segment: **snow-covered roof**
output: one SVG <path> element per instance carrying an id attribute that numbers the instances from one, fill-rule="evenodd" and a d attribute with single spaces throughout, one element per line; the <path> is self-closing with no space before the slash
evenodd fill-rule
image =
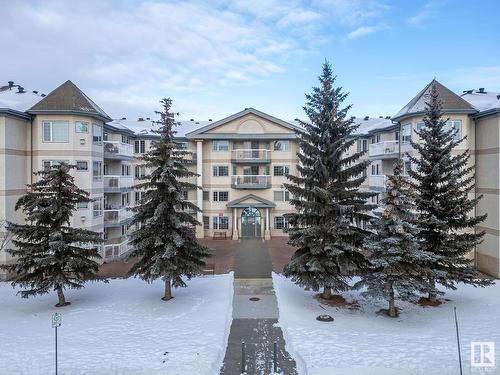
<path id="1" fill-rule="evenodd" d="M 108 125 L 120 130 L 133 132 L 136 136 L 158 136 L 153 130 L 157 129 L 160 126 L 154 122 L 157 120 L 147 117 L 140 117 L 135 119 L 117 119 L 107 123 Z M 186 134 L 211 123 L 211 121 L 194 121 L 189 120 L 187 121 L 179 121 L 179 125 L 175 126 L 174 131 L 176 131 L 176 137 L 183 138 L 187 135 Z"/>
<path id="2" fill-rule="evenodd" d="M 31 91 L 23 90 L 21 93 L 20 90 L 17 86 L 11 86 L 7 85 L 5 86 L 0 86 L 0 109 L 8 109 L 20 112 L 25 112 L 34 105 L 40 101 L 43 97 L 41 93 L 37 91 Z"/>
<path id="3" fill-rule="evenodd" d="M 366 134 L 377 130 L 386 128 L 394 125 L 390 118 L 373 118 L 366 117 L 362 118 L 355 118 L 354 121 L 356 124 L 360 124 L 356 132 L 357 135 Z"/>
<path id="4" fill-rule="evenodd" d="M 481 112 L 488 111 L 496 109 L 500 109 L 500 92 L 487 92 L 483 90 L 468 90 L 463 93 L 461 97 L 471 104 L 475 109 Z"/>

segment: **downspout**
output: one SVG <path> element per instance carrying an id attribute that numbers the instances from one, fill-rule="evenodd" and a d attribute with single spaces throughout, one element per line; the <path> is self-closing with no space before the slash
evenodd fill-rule
<path id="1" fill-rule="evenodd" d="M 475 115 L 473 118 L 474 128 L 474 183 L 474 200 L 477 196 L 477 123 Z M 477 244 L 475 244 L 474 249 L 474 266 L 477 270 L 478 267 L 477 252 Z M 477 205 L 474 205 L 474 217 L 478 216 L 477 215 Z M 475 224 L 474 229 L 474 233 L 476 236 L 477 232 L 477 227 Z"/>
<path id="2" fill-rule="evenodd" d="M 401 152 L 402 134 L 402 126 L 400 121 L 398 121 L 398 126 L 399 128 L 398 133 L 399 131 L 398 142 L 398 159 L 401 160 Z"/>

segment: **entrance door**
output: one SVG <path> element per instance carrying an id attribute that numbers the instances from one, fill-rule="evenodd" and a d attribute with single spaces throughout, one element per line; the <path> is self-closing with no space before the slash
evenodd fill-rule
<path id="1" fill-rule="evenodd" d="M 261 238 L 261 218 L 259 210 L 254 207 L 249 207 L 242 210 L 241 221 L 241 238 Z"/>

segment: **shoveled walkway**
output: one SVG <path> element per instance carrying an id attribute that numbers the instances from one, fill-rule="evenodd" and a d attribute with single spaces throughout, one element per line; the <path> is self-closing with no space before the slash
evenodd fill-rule
<path id="1" fill-rule="evenodd" d="M 241 373 L 242 342 L 245 342 L 246 360 L 246 375 L 268 375 L 273 373 L 273 344 L 277 343 L 278 350 L 277 354 L 278 374 L 291 375 L 297 375 L 295 362 L 286 351 L 281 328 L 276 326 L 279 315 L 278 308 L 271 277 L 272 267 L 271 260 L 265 244 L 261 239 L 253 240 L 240 240 L 236 248 L 235 261 L 235 272 L 233 306 L 233 319 L 221 375 L 236 375 Z M 260 299 L 257 301 L 250 301 L 252 297 Z"/>

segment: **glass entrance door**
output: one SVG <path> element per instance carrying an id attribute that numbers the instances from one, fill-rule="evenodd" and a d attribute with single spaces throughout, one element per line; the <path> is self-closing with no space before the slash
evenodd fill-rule
<path id="1" fill-rule="evenodd" d="M 242 210 L 241 221 L 241 238 L 261 238 L 261 218 L 259 210 L 254 207 L 249 207 Z"/>

